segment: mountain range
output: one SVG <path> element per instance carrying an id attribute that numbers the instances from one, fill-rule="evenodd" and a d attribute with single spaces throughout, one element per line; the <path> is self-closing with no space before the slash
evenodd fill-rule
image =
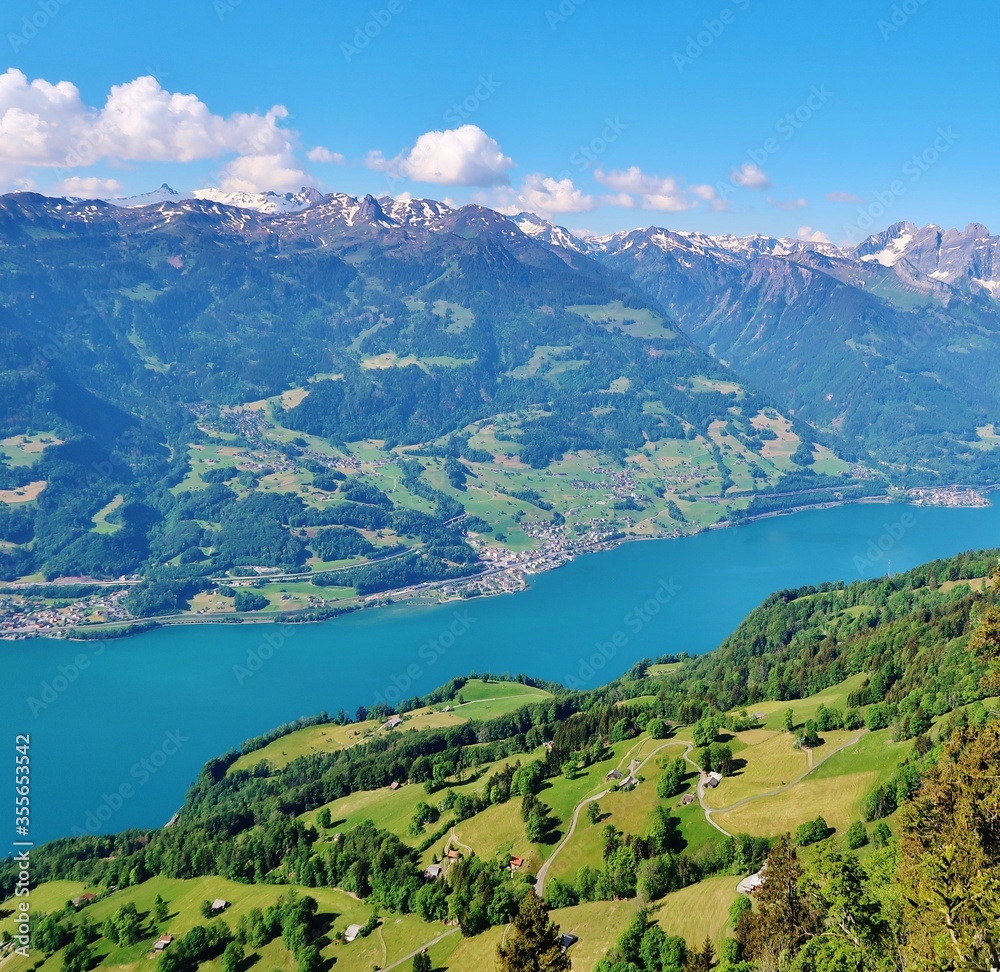
<path id="1" fill-rule="evenodd" d="M 602 236 L 579 236 L 532 213 L 517 213 L 508 219 L 524 236 L 558 254 L 586 256 L 626 277 L 665 309 L 682 330 L 740 376 L 856 458 L 869 453 L 907 481 L 995 482 L 1000 468 L 991 452 L 1000 403 L 1000 239 L 978 223 L 959 230 L 898 222 L 851 248 L 827 242 L 680 232 L 654 226 Z M 455 209 L 437 201 L 325 195 L 305 187 L 297 193 L 230 194 L 202 189 L 187 195 L 263 214 L 281 214 L 266 224 L 278 237 L 325 241 L 324 229 L 366 223 L 386 228 L 452 231 L 459 222 L 503 233 L 498 216 L 476 206 Z M 149 196 L 113 201 L 122 206 L 145 205 Z M 185 196 L 161 186 L 165 199 Z M 519 236 L 507 229 L 511 244 Z"/>
<path id="2" fill-rule="evenodd" d="M 0 426 L 23 453 L 3 466 L 3 488 L 23 492 L 0 508 L 0 563 L 6 576 L 112 575 L 182 558 L 188 574 L 248 563 L 301 564 L 304 536 L 295 533 L 324 470 L 295 466 L 296 508 L 272 509 L 275 531 L 266 544 L 226 539 L 227 508 L 246 493 L 215 481 L 218 506 L 209 512 L 177 496 L 212 484 L 195 471 L 193 448 L 259 401 L 286 439 L 268 442 L 290 454 L 319 439 L 349 450 L 350 442 L 378 442 L 387 462 L 402 462 L 400 449 L 430 457 L 394 481 L 402 497 L 375 496 L 375 506 L 416 508 L 450 522 L 465 508 L 465 477 L 491 474 L 513 461 L 556 477 L 509 486 L 547 523 L 569 505 L 565 491 L 543 492 L 567 472 L 569 457 L 634 470 L 637 485 L 619 501 L 668 528 L 745 513 L 754 494 L 819 492 L 862 481 L 905 486 L 1000 480 L 998 306 L 995 267 L 998 240 L 976 225 L 960 233 L 899 223 L 850 250 L 822 242 L 682 233 L 656 227 L 584 239 L 531 213 L 505 215 L 481 206 L 301 190 L 295 193 L 178 192 L 165 185 L 143 196 L 110 200 L 52 198 L 29 192 L 0 196 L 0 346 Z M 464 563 L 457 534 L 434 540 L 446 571 Z M 107 506 L 114 532 L 95 527 Z M 46 429 L 50 448 L 28 439 Z"/>

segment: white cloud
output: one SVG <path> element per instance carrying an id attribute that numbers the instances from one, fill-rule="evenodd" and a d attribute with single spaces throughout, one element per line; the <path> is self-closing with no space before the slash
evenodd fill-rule
<path id="1" fill-rule="evenodd" d="M 675 212 L 687 210 L 694 204 L 685 191 L 673 177 L 661 177 L 645 173 L 635 165 L 626 170 L 614 170 L 608 173 L 598 168 L 593 175 L 597 182 L 618 194 L 632 194 L 641 196 L 641 208 L 660 211 Z M 615 197 L 610 197 L 605 201 L 619 205 L 629 205 L 622 202 L 615 202 Z"/>
<path id="2" fill-rule="evenodd" d="M 307 151 L 307 157 L 310 161 L 319 163 L 340 165 L 344 164 L 344 156 L 340 153 L 334 152 L 323 146 L 317 146 Z"/>
<path id="3" fill-rule="evenodd" d="M 771 183 L 767 176 L 756 164 L 747 162 L 739 168 L 734 170 L 729 176 L 735 185 L 752 190 L 762 190 L 770 187 Z"/>
<path id="4" fill-rule="evenodd" d="M 835 191 L 827 194 L 826 199 L 833 202 L 848 204 L 863 204 L 865 200 L 863 198 L 848 192 L 840 191 Z"/>
<path id="5" fill-rule="evenodd" d="M 831 242 L 828 236 L 820 231 L 816 230 L 809 226 L 803 226 L 798 228 L 797 235 L 800 240 L 814 242 L 829 243 Z"/>
<path id="6" fill-rule="evenodd" d="M 710 201 L 716 199 L 716 191 L 714 187 L 708 184 L 702 185 L 691 185 L 688 190 L 698 198 L 703 200 Z"/>
<path id="7" fill-rule="evenodd" d="M 10 68 L 0 76 L 0 165 L 81 168 L 105 159 L 114 162 L 158 161 L 163 162 L 184 162 L 238 155 L 231 165 L 245 173 L 238 180 L 246 184 L 246 174 L 255 171 L 265 176 L 282 175 L 283 183 L 259 183 L 257 189 L 297 187 L 309 178 L 294 158 L 295 133 L 280 126 L 288 111 L 278 104 L 265 113 L 235 113 L 227 117 L 214 114 L 196 95 L 167 92 L 155 78 L 146 76 L 112 87 L 102 108 L 85 105 L 76 86 L 67 81 L 28 80 L 22 72 Z M 226 167 L 223 178 L 232 178 Z"/>
<path id="8" fill-rule="evenodd" d="M 801 197 L 789 200 L 781 200 L 768 196 L 766 201 L 774 207 L 788 211 L 792 211 L 803 208 L 807 205 L 807 200 Z"/>
<path id="9" fill-rule="evenodd" d="M 571 178 L 556 179 L 538 174 L 527 175 L 520 191 L 520 196 L 524 203 L 524 208 L 543 215 L 550 214 L 578 213 L 592 210 L 598 204 L 594 197 L 575 187 Z"/>
<path id="10" fill-rule="evenodd" d="M 241 156 L 228 163 L 219 173 L 219 184 L 221 189 L 231 192 L 240 191 L 253 193 L 268 190 L 281 192 L 297 190 L 307 183 L 309 176 L 304 172 L 291 151 L 284 151 L 271 154 Z"/>
<path id="11" fill-rule="evenodd" d="M 602 197 L 602 202 L 608 205 L 631 209 L 637 207 L 637 199 L 633 196 L 625 192 L 609 194 Z"/>
<path id="12" fill-rule="evenodd" d="M 419 137 L 412 148 L 391 159 L 387 159 L 378 151 L 370 152 L 365 163 L 370 169 L 387 172 L 395 177 L 442 185 L 491 187 L 509 184 L 509 171 L 514 165 L 512 159 L 504 155 L 498 143 L 477 126 L 467 124 L 451 130 L 426 132 Z"/>
<path id="13" fill-rule="evenodd" d="M 119 193 L 122 189 L 122 185 L 117 179 L 108 178 L 71 176 L 63 180 L 54 187 L 56 192 L 62 195 L 89 198 L 103 198 Z"/>
<path id="14" fill-rule="evenodd" d="M 601 200 L 578 189 L 570 178 L 557 179 L 537 173 L 527 175 L 521 188 L 500 187 L 488 193 L 480 193 L 475 201 L 509 215 L 524 211 L 531 211 L 545 218 L 561 214 L 588 212 L 600 205 Z"/>

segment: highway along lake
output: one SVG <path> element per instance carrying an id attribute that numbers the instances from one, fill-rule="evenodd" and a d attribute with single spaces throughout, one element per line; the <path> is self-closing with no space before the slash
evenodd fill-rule
<path id="1" fill-rule="evenodd" d="M 870 504 L 803 512 L 676 540 L 635 542 L 579 559 L 558 570 L 536 576 L 527 592 L 432 606 L 395 605 L 316 624 L 183 626 L 100 643 L 39 639 L 0 643 L 5 687 L 0 726 L 11 749 L 17 733 L 31 734 L 33 840 L 42 841 L 83 831 L 100 832 L 165 824 L 205 761 L 251 737 L 299 717 L 418 695 L 469 671 L 531 675 L 589 689 L 610 680 L 644 657 L 679 651 L 698 653 L 713 649 L 769 592 L 807 584 L 873 577 L 969 549 L 1000 545 L 1000 508 L 952 509 Z"/>

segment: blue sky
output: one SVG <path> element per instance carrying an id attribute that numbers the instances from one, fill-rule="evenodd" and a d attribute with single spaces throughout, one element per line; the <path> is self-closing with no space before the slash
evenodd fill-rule
<path id="1" fill-rule="evenodd" d="M 326 190 L 481 201 L 508 210 L 531 208 L 571 228 L 604 231 L 653 224 L 718 233 L 822 234 L 837 242 L 900 219 L 951 226 L 978 220 L 998 232 L 1000 196 L 991 189 L 1000 161 L 1000 127 L 996 122 L 1000 13 L 987 0 L 840 0 L 836 5 L 767 0 L 611 3 L 606 0 L 513 0 L 493 4 L 407 0 L 266 3 L 262 0 L 148 0 L 130 5 L 102 0 L 7 0 L 0 21 L 9 73 L 0 79 L 0 181 L 3 186 L 96 195 L 139 192 L 160 185 L 287 190 L 305 182 Z"/>

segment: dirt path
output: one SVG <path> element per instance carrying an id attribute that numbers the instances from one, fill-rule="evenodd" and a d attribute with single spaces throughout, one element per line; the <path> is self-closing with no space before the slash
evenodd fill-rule
<path id="1" fill-rule="evenodd" d="M 470 856 L 475 853 L 469 845 L 463 843 L 459 838 L 456 833 L 455 827 L 452 827 L 450 837 L 450 843 L 454 843 L 460 850 L 464 850 Z"/>
<path id="2" fill-rule="evenodd" d="M 815 768 L 823 765 L 836 754 L 849 747 L 857 744 L 863 736 L 867 734 L 868 730 L 863 728 L 854 738 L 847 741 L 832 751 L 815 767 L 811 766 L 804 772 L 790 782 L 772 790 L 743 798 L 725 807 L 713 809 L 703 807 L 705 811 L 707 820 L 718 829 L 723 830 L 712 818 L 712 814 L 724 814 L 747 804 L 753 801 L 777 795 L 782 793 L 801 782 L 813 772 Z M 703 794 L 703 787 L 699 781 L 699 797 L 700 801 Z"/>
<path id="3" fill-rule="evenodd" d="M 383 972 L 389 972 L 389 970 L 397 968 L 413 958 L 414 956 L 438 943 L 445 938 L 460 930 L 457 928 L 452 928 L 416 949 L 412 952 L 404 956 L 390 965 L 384 967 Z"/>
<path id="4" fill-rule="evenodd" d="M 606 789 L 599 793 L 588 797 L 583 800 L 575 807 L 572 817 L 570 827 L 551 855 L 540 867 L 536 877 L 535 891 L 539 897 L 543 897 L 545 879 L 552 864 L 573 835 L 577 826 L 580 813 L 587 805 L 604 797 L 611 791 Z M 634 774 L 638 774 L 647 763 L 658 753 L 663 749 L 682 744 L 674 739 L 663 743 L 651 751 L 634 769 Z M 630 758 L 636 747 L 632 747 L 623 757 L 621 763 L 626 758 Z M 691 751 L 689 746 L 686 751 Z"/>
<path id="5" fill-rule="evenodd" d="M 387 949 L 382 930 L 382 924 L 380 923 L 377 927 L 379 941 L 382 949 L 382 959 L 379 967 L 384 968 L 387 961 Z"/>

